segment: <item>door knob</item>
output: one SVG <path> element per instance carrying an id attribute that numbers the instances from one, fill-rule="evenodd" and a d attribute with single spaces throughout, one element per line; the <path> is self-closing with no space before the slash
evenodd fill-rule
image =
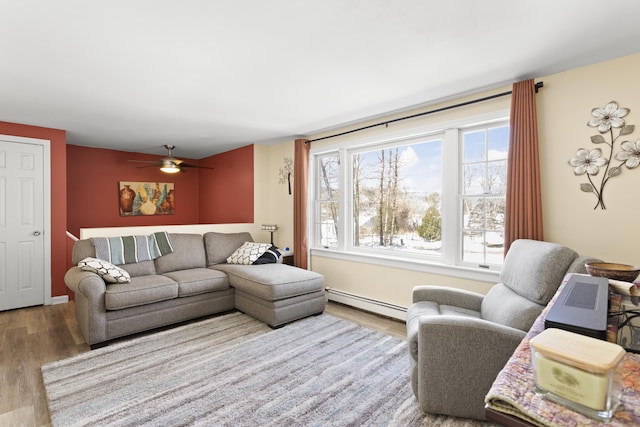
<path id="1" fill-rule="evenodd" d="M 34 231 L 33 234 L 34 236 L 38 236 L 42 233 L 39 231 Z"/>

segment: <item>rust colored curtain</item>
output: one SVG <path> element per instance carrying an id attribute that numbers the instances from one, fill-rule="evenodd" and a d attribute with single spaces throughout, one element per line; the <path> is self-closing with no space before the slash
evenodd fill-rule
<path id="1" fill-rule="evenodd" d="M 510 131 L 508 155 L 505 218 L 505 241 L 504 250 L 505 256 L 513 240 L 523 238 L 537 240 L 543 240 L 543 232 L 538 139 L 535 91 L 535 84 L 533 80 L 527 80 L 513 84 L 510 118 Z"/>
<path id="2" fill-rule="evenodd" d="M 294 256 L 294 265 L 304 269 L 308 269 L 308 250 L 307 211 L 308 189 L 309 157 L 310 143 L 305 139 L 297 139 L 295 142 L 294 165 L 294 190 L 293 194 L 294 202 L 294 240 L 293 244 Z"/>

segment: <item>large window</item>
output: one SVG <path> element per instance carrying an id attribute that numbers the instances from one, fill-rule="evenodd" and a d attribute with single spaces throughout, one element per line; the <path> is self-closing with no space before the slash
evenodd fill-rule
<path id="1" fill-rule="evenodd" d="M 365 257 L 387 258 L 395 261 L 498 269 L 502 263 L 507 153 L 509 129 L 505 111 L 480 120 L 475 119 L 450 125 L 409 131 L 405 135 L 396 133 L 383 139 L 370 139 L 311 149 L 313 193 L 311 248 Z"/>

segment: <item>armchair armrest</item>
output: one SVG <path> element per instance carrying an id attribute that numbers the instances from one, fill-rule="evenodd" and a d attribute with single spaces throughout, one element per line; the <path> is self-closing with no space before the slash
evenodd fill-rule
<path id="1" fill-rule="evenodd" d="M 419 321 L 418 344 L 418 399 L 424 411 L 435 413 L 456 413 L 463 417 L 484 418 L 484 399 L 495 379 L 526 334 L 520 330 L 476 318 L 443 315 L 422 317 Z M 461 392 L 465 398 L 461 399 Z"/>
<path id="2" fill-rule="evenodd" d="M 451 305 L 475 311 L 480 311 L 482 302 L 484 295 L 477 293 L 460 289 L 437 286 L 418 286 L 413 288 L 413 303 L 421 301 L 431 301 L 441 305 Z"/>

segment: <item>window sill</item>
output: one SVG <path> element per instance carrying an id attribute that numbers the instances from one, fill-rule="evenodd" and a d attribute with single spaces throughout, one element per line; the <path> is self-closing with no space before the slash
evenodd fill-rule
<path id="1" fill-rule="evenodd" d="M 312 257 L 316 256 L 326 258 L 338 259 L 344 261 L 356 262 L 383 266 L 387 267 L 453 277 L 489 283 L 498 283 L 500 276 L 500 272 L 495 270 L 488 270 L 480 268 L 474 268 L 441 264 L 441 263 L 395 257 L 347 252 L 334 249 L 312 248 L 310 252 Z"/>

